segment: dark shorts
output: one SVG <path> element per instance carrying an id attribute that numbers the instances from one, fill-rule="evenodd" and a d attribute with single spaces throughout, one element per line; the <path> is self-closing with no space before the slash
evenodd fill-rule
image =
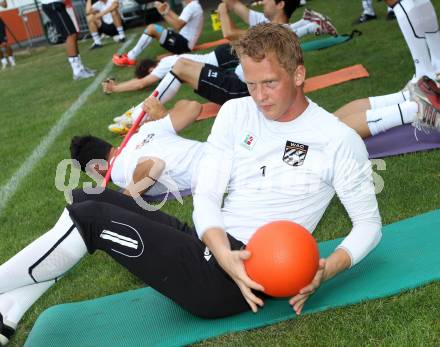
<path id="1" fill-rule="evenodd" d="M 238 78 L 234 71 L 228 71 L 212 65 L 206 64 L 201 71 L 197 88 L 196 93 L 212 102 L 222 105 L 228 100 L 242 97 L 249 96 L 247 85 Z"/>
<path id="2" fill-rule="evenodd" d="M 167 30 L 167 34 L 165 38 L 163 44 L 161 41 L 161 46 L 171 52 L 175 54 L 181 54 L 191 52 L 191 49 L 189 49 L 187 39 L 178 33 L 170 29 L 165 29 Z"/>
<path id="3" fill-rule="evenodd" d="M 44 12 L 49 18 L 55 27 L 57 31 L 64 39 L 69 36 L 77 33 L 75 26 L 66 10 L 64 3 L 58 2 L 47 4 L 43 4 L 42 8 Z"/>
<path id="4" fill-rule="evenodd" d="M 7 42 L 6 29 L 5 25 L 2 19 L 0 17 L 0 43 L 2 43 Z"/>
<path id="5" fill-rule="evenodd" d="M 108 24 L 104 22 L 102 22 L 100 27 L 99 27 L 98 31 L 101 35 L 103 33 L 109 36 L 113 36 L 118 35 L 118 32 L 115 25 L 112 23 L 113 24 Z"/>
<path id="6" fill-rule="evenodd" d="M 215 48 L 214 52 L 218 63 L 218 66 L 223 69 L 234 69 L 238 66 L 239 62 L 239 60 L 235 53 L 232 51 L 232 47 L 228 44 L 224 44 Z"/>
<path id="7" fill-rule="evenodd" d="M 193 228 L 175 218 L 160 211 L 147 211 L 138 206 L 133 199 L 118 192 L 107 189 L 103 193 L 95 195 L 86 194 L 80 190 L 73 190 L 73 204 L 67 207 L 73 221 L 83 238 L 90 253 L 96 250 L 102 250 L 135 275 L 153 288 L 174 301 L 193 314 L 207 318 L 222 317 L 250 310 L 238 287 L 218 264 L 215 258 L 201 241 Z M 243 243 L 228 235 L 232 250 L 243 249 Z"/>

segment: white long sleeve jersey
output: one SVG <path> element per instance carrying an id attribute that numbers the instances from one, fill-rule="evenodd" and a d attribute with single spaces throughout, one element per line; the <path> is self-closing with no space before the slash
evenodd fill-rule
<path id="1" fill-rule="evenodd" d="M 217 116 L 200 163 L 194 199 L 193 220 L 200 239 L 207 229 L 214 227 L 222 228 L 238 240 L 246 243 L 258 227 L 275 220 L 290 220 L 302 225 L 312 234 L 336 191 L 353 224 L 352 230 L 339 246 L 345 249 L 351 257 L 353 266 L 376 246 L 381 237 L 381 222 L 374 190 L 371 166 L 365 146 L 361 138 L 350 128 L 341 122 L 336 117 L 309 100 L 308 108 L 298 117 L 291 122 L 280 122 L 269 120 L 260 112 L 250 96 L 229 101 L 223 105 Z"/>

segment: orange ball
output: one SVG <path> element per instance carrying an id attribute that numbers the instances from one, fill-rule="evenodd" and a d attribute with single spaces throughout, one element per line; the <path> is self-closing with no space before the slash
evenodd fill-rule
<path id="1" fill-rule="evenodd" d="M 302 226 L 293 222 L 284 220 L 269 223 L 257 229 L 246 246 L 246 250 L 251 252 L 250 258 L 244 261 L 245 268 L 248 275 L 251 279 L 260 284 L 265 288 L 265 293 L 274 297 L 286 297 L 296 295 L 302 288 L 311 283 L 317 271 L 319 264 L 319 252 L 317 244 L 313 236 Z"/>

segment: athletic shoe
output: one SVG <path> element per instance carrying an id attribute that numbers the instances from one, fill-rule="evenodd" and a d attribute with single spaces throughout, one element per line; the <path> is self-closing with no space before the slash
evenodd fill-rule
<path id="1" fill-rule="evenodd" d="M 103 46 L 102 44 L 94 43 L 90 46 L 89 50 L 92 50 L 102 48 Z"/>
<path id="2" fill-rule="evenodd" d="M 353 22 L 354 26 L 356 24 L 360 24 L 373 20 L 377 19 L 377 16 L 375 15 L 371 15 L 362 13 L 360 17 Z"/>
<path id="3" fill-rule="evenodd" d="M 426 76 L 422 76 L 415 84 L 409 84 L 410 99 L 418 103 L 419 110 L 418 108 L 417 119 L 412 125 L 419 129 L 435 129 L 440 132 L 440 89 L 433 80 Z"/>
<path id="4" fill-rule="evenodd" d="M 95 76 L 95 72 L 94 74 L 92 71 L 85 68 L 82 68 L 78 74 L 74 74 L 73 77 L 74 80 L 80 80 L 90 78 Z"/>
<path id="5" fill-rule="evenodd" d="M 132 116 L 134 109 L 134 107 L 132 107 L 120 116 L 114 118 L 113 121 L 116 123 L 122 123 L 126 125 L 129 124 L 131 125 L 133 123 Z"/>
<path id="6" fill-rule="evenodd" d="M 6 346 L 6 345 L 9 341 L 15 332 L 15 329 L 10 326 L 5 324 L 3 318 L 2 314 L 0 312 L 0 346 Z"/>
<path id="7" fill-rule="evenodd" d="M 89 73 L 91 73 L 95 75 L 97 71 L 96 69 L 90 69 L 84 66 L 83 65 L 83 70 L 84 70 Z"/>
<path id="8" fill-rule="evenodd" d="M 125 53 L 121 54 L 114 54 L 112 60 L 115 65 L 120 66 L 132 66 L 136 65 L 136 60 L 132 60 L 127 57 L 129 56 Z"/>
<path id="9" fill-rule="evenodd" d="M 124 135 L 128 133 L 129 129 L 130 128 L 126 126 L 119 123 L 114 123 L 116 124 L 111 124 L 108 126 L 108 130 L 113 133 L 117 135 Z"/>
<path id="10" fill-rule="evenodd" d="M 335 36 L 339 35 L 335 27 L 331 22 L 329 18 L 325 18 L 324 20 L 313 20 L 311 21 L 319 25 L 315 32 L 315 35 L 319 35 L 326 34 L 334 36 Z"/>
<path id="11" fill-rule="evenodd" d="M 302 19 L 310 21 L 325 20 L 326 18 L 329 19 L 329 18 L 318 12 L 308 8 L 307 7 L 304 11 L 302 18 Z"/>

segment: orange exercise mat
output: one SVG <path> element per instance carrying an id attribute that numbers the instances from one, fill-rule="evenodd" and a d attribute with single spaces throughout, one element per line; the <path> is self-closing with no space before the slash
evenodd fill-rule
<path id="1" fill-rule="evenodd" d="M 325 74 L 316 76 L 306 79 L 304 90 L 307 93 L 339 84 L 355 79 L 369 77 L 369 73 L 362 64 L 355 65 L 338 70 Z M 197 119 L 197 120 L 201 120 L 209 118 L 216 116 L 220 108 L 220 105 L 213 103 L 205 103 L 203 105 L 201 113 Z"/>

